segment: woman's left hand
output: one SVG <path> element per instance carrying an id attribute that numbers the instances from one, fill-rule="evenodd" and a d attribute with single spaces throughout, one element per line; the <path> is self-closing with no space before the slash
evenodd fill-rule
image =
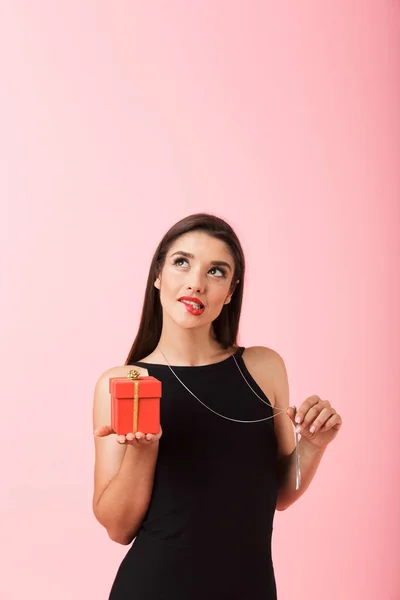
<path id="1" fill-rule="evenodd" d="M 319 448 L 325 448 L 336 436 L 342 425 L 342 420 L 340 416 L 331 405 L 329 401 L 322 401 L 319 396 L 313 395 L 306 399 L 297 410 L 295 416 L 295 411 L 293 407 L 289 407 L 286 412 L 296 429 L 297 433 L 301 434 L 302 438 L 311 444 Z"/>

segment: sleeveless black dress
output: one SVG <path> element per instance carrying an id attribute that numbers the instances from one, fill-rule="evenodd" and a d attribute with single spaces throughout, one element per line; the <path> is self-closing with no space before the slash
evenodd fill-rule
<path id="1" fill-rule="evenodd" d="M 137 536 L 119 567 L 108 600 L 276 600 L 276 589 L 271 549 L 271 540 L 277 493 L 276 463 L 277 447 L 273 419 L 257 423 L 243 424 L 221 418 L 200 404 L 181 384 L 167 366 L 139 362 L 134 364 L 147 368 L 149 374 L 162 381 L 161 418 L 163 434 L 160 440 L 153 491 L 149 507 Z M 200 400 L 215 411 L 233 419 L 254 420 L 272 416 L 272 409 L 255 396 L 239 371 L 233 357 L 221 362 L 197 367 L 172 367 L 177 375 Z M 234 356 L 247 381 L 258 395 L 268 403 L 268 399 L 247 370 L 242 357 L 244 348 L 240 347 Z"/>

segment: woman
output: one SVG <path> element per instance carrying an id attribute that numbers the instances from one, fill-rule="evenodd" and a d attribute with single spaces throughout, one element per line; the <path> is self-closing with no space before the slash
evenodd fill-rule
<path id="1" fill-rule="evenodd" d="M 95 480 L 93 500 L 94 514 L 115 542 L 128 545 L 136 537 L 120 566 L 108 600 L 196 600 L 277 599 L 271 547 L 274 511 L 286 509 L 300 497 L 310 484 L 326 448 L 340 430 L 342 420 L 329 403 L 316 396 L 308 397 L 296 411 L 289 406 L 288 382 L 284 362 L 277 352 L 266 347 L 237 347 L 237 336 L 242 300 L 245 265 L 241 245 L 231 227 L 221 219 L 207 214 L 196 214 L 181 220 L 168 231 L 156 250 L 150 269 L 139 330 L 124 366 L 110 369 L 99 378 L 95 390 L 93 419 L 95 438 Z M 161 428 L 159 432 L 140 432 L 117 437 L 106 423 L 110 422 L 109 377 L 127 376 L 132 364 L 142 375 L 151 375 L 162 381 Z M 302 482 L 299 490 L 295 484 L 296 464 L 293 424 L 302 435 L 299 445 Z"/>

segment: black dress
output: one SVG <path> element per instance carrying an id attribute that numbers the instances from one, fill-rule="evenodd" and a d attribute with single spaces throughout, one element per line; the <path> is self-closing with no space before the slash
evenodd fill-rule
<path id="1" fill-rule="evenodd" d="M 163 434 L 160 440 L 153 491 L 149 507 L 137 536 L 119 567 L 108 600 L 276 600 L 276 590 L 271 548 L 271 540 L 277 493 L 276 464 L 277 446 L 273 420 L 247 424 L 233 422 L 216 415 L 200 404 L 181 384 L 167 366 L 139 362 L 134 364 L 147 368 L 150 375 L 162 380 L 161 419 Z M 272 409 L 255 396 L 237 368 L 235 360 L 231 357 L 219 363 L 194 367 L 172 367 L 177 375 L 201 401 L 217 412 L 234 419 L 247 420 L 261 419 L 273 415 Z M 246 379 L 261 398 L 268 399 L 247 370 L 242 357 L 244 348 L 240 347 L 234 356 Z"/>

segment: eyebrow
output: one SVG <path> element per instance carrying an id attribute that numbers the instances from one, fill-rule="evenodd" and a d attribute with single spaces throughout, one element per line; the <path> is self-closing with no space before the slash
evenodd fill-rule
<path id="1" fill-rule="evenodd" d="M 194 259 L 196 257 L 192 254 L 184 251 L 177 251 L 170 256 L 172 257 L 178 255 L 182 256 L 186 258 Z M 214 266 L 223 266 L 227 267 L 232 272 L 232 268 L 230 264 L 225 261 L 220 261 L 216 260 L 218 261 L 210 261 L 210 264 Z"/>

